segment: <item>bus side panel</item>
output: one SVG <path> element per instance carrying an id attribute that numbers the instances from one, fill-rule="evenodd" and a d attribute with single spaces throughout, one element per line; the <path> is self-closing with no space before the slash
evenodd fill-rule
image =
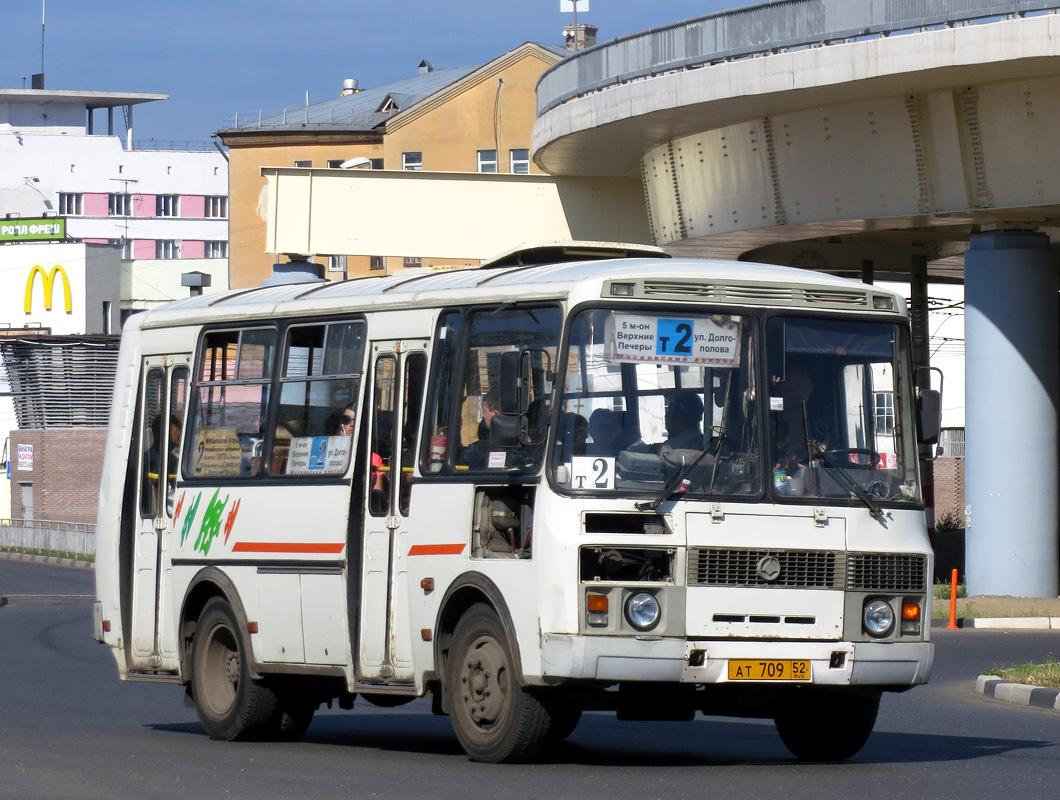
<path id="1" fill-rule="evenodd" d="M 346 480 L 323 485 L 308 482 L 303 486 L 222 486 L 200 483 L 179 485 L 175 496 L 179 513 L 167 549 L 178 564 L 214 564 L 232 577 L 250 622 L 257 622 L 258 632 L 250 637 L 254 660 L 266 668 L 269 663 L 290 664 L 347 665 L 349 642 L 344 573 L 350 489 Z M 182 571 L 173 584 L 168 610 L 175 626 L 187 585 L 197 571 Z"/>
<path id="2" fill-rule="evenodd" d="M 540 673 L 540 624 L 536 565 L 534 558 L 473 558 L 471 554 L 471 524 L 476 486 L 468 483 L 454 484 L 431 481 L 417 484 L 412 494 L 408 544 L 409 627 L 416 635 L 412 635 L 412 650 L 418 688 L 422 688 L 424 672 L 434 669 L 434 641 L 426 641 L 418 634 L 420 630 L 435 631 L 441 602 L 456 579 L 468 572 L 482 574 L 503 592 L 501 598 L 515 627 L 517 647 L 525 675 L 535 682 Z M 424 591 L 420 582 L 427 578 L 433 579 L 434 591 Z"/>

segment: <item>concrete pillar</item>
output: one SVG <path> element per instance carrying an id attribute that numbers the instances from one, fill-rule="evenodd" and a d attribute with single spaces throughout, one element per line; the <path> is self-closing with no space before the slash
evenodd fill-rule
<path id="1" fill-rule="evenodd" d="M 968 512 L 966 523 L 966 573 L 969 594 L 1057 597 L 1058 593 L 1058 411 L 1058 285 L 1055 259 L 1047 236 L 1038 232 L 998 231 L 975 237 L 965 255 L 966 317 L 966 485 Z"/>

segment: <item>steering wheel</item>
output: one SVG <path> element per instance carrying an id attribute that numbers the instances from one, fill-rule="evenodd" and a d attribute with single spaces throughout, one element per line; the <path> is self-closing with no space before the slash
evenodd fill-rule
<path id="1" fill-rule="evenodd" d="M 838 449 L 827 449 L 824 454 L 829 457 L 837 457 L 833 460 L 836 465 L 840 465 L 846 468 L 867 468 L 876 469 L 881 461 L 881 455 L 876 451 L 865 448 L 840 448 Z M 868 456 L 871 461 L 871 465 L 866 465 L 861 463 L 853 462 L 848 459 L 850 455 Z"/>

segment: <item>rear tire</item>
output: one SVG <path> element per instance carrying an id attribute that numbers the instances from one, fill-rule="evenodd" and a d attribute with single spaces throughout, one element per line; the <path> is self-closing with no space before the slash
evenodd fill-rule
<path id="1" fill-rule="evenodd" d="M 820 689 L 805 689 L 792 693 L 775 717 L 776 728 L 787 748 L 800 760 L 815 762 L 838 762 L 852 757 L 860 751 L 872 734 L 881 699 L 878 693 L 869 695 L 838 692 Z"/>
<path id="2" fill-rule="evenodd" d="M 515 671 L 509 643 L 497 614 L 486 605 L 474 605 L 462 618 L 455 629 L 448 665 L 447 677 L 452 706 L 450 716 L 457 739 L 472 760 L 491 763 L 517 763 L 532 760 L 546 743 L 552 722 L 549 708 L 544 701 L 547 695 L 522 686 Z"/>
<path id="3" fill-rule="evenodd" d="M 276 693 L 265 684 L 250 677 L 247 654 L 248 649 L 231 606 L 224 598 L 216 597 L 207 602 L 199 618 L 192 645 L 192 691 L 198 716 L 205 731 L 211 738 L 222 740 L 249 740 L 275 738 L 280 731 L 284 715 Z M 292 731 L 302 718 L 292 718 L 289 724 Z"/>

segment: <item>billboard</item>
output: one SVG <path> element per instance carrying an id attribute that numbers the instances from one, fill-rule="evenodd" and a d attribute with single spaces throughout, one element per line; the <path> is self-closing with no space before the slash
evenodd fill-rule
<path id="1" fill-rule="evenodd" d="M 80 243 L 58 244 L 11 245 L 0 247 L 0 321 L 7 323 L 13 328 L 38 327 L 47 328 L 55 335 L 90 333 L 86 328 L 86 246 Z"/>
<path id="2" fill-rule="evenodd" d="M 0 220 L 0 243 L 31 241 L 63 241 L 66 237 L 66 218 L 10 218 Z"/>

